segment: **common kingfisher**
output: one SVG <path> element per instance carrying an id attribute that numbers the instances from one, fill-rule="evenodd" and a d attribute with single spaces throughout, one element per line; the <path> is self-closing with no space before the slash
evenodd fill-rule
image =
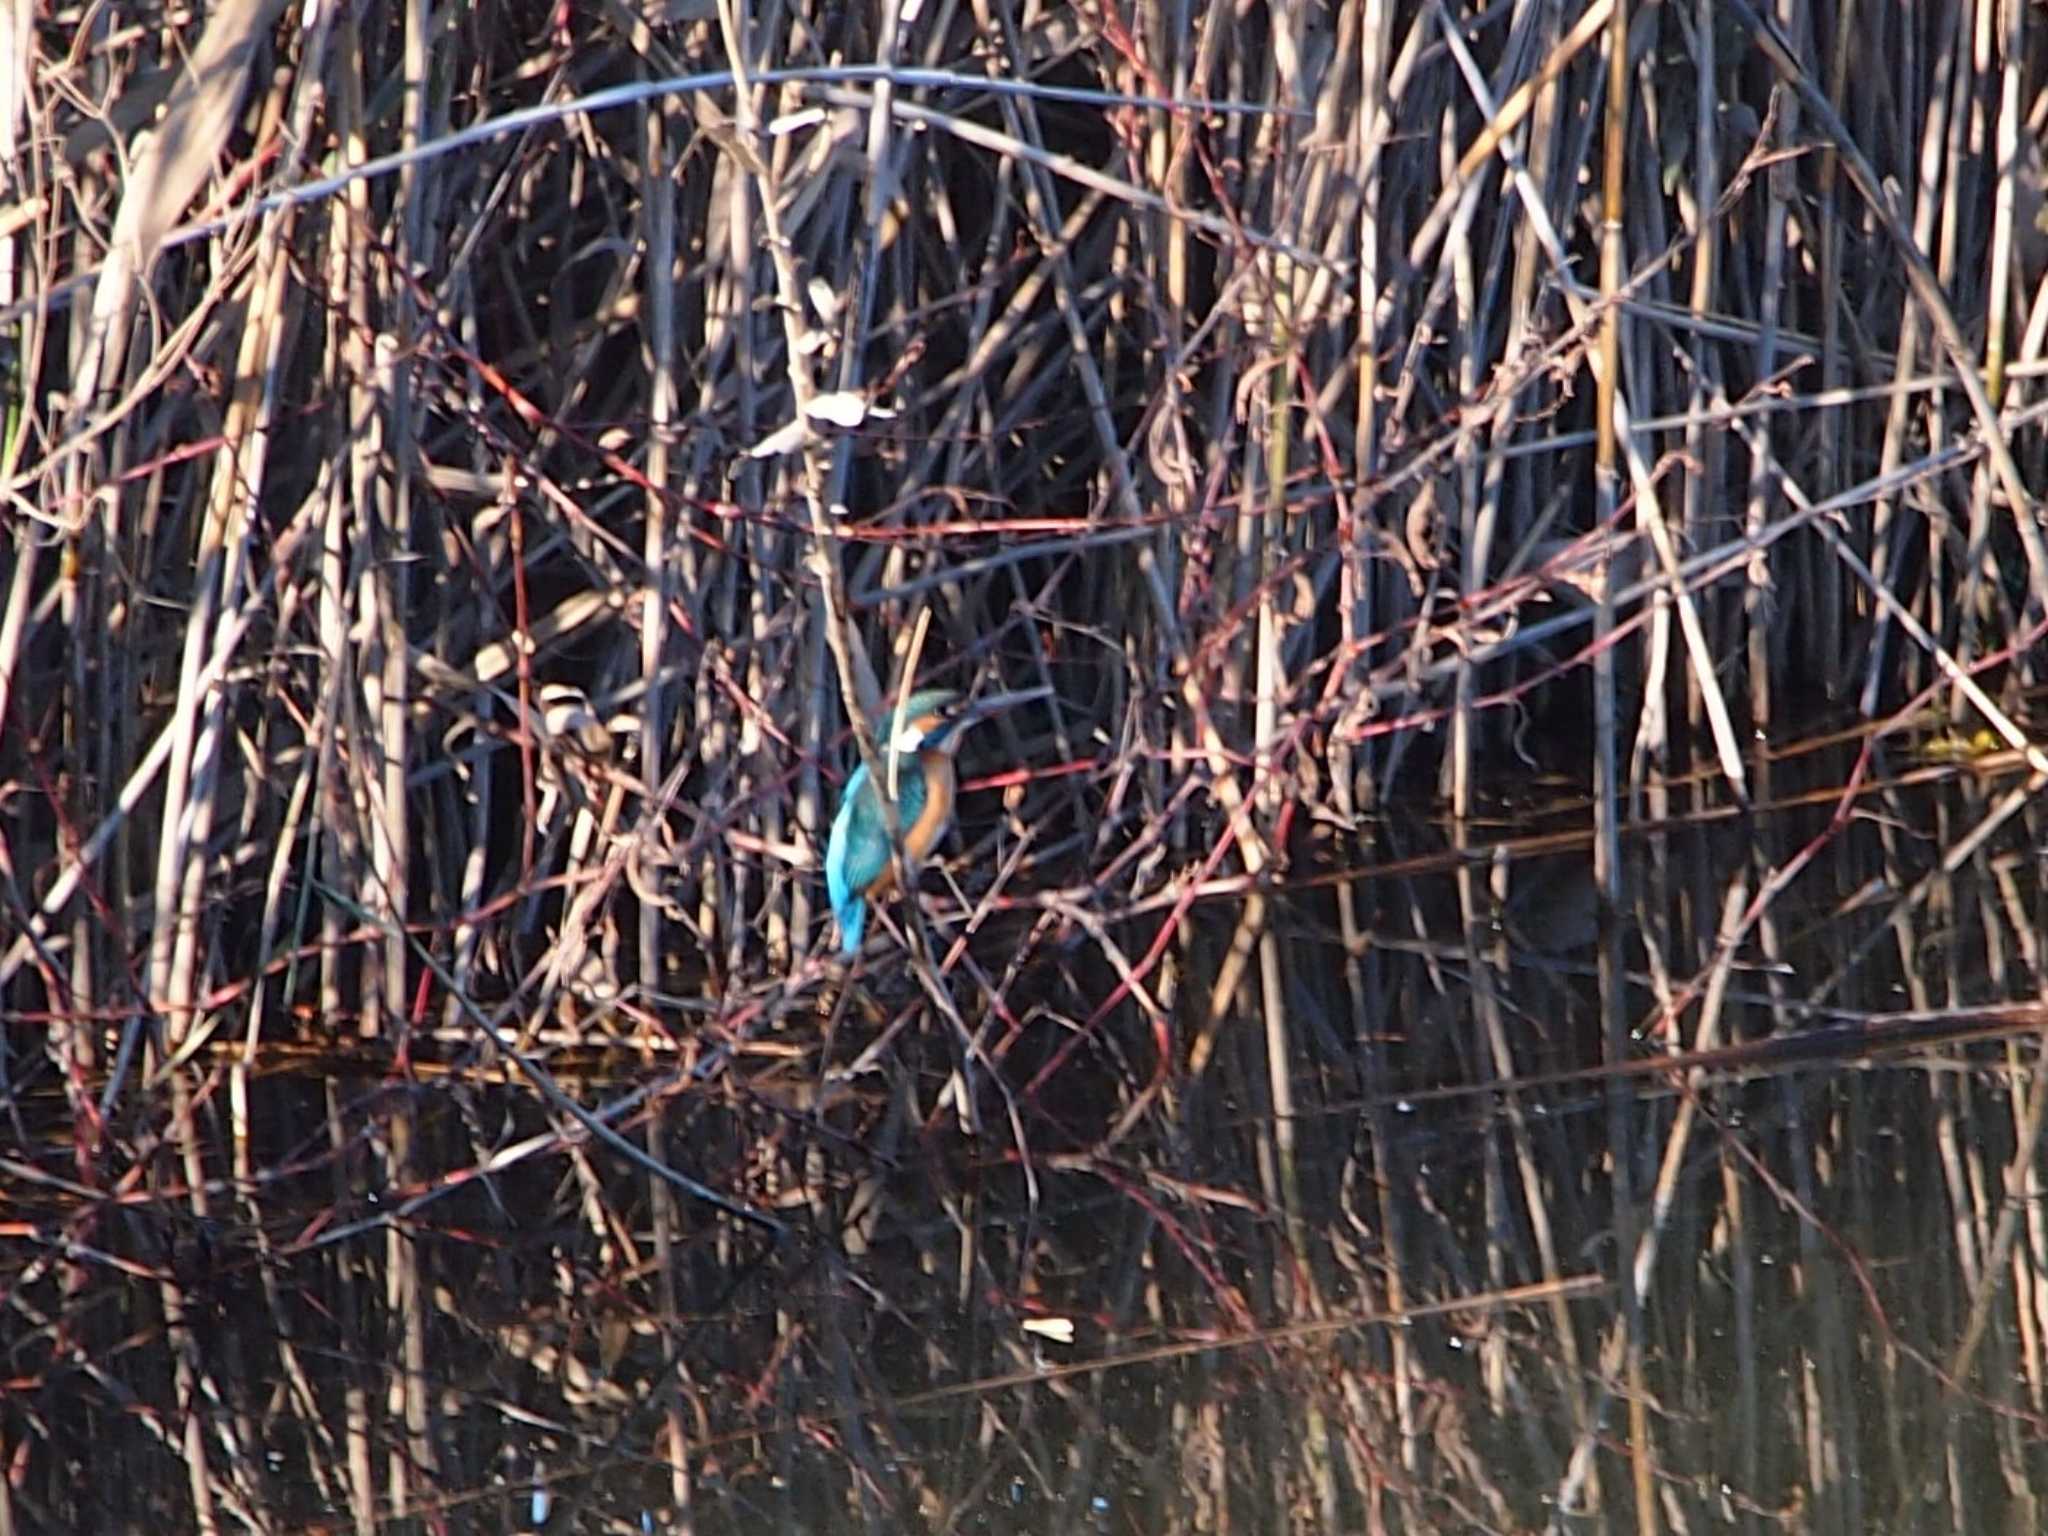
<path id="1" fill-rule="evenodd" d="M 895 798 L 903 850 L 912 862 L 924 860 L 938 844 L 952 820 L 956 797 L 955 753 L 969 727 L 1009 707 L 1044 696 L 1051 690 L 1041 688 L 965 702 L 957 693 L 939 689 L 914 691 L 895 717 L 887 739 L 878 744 L 885 775 L 892 758 L 902 757 L 896 769 Z M 886 893 L 894 877 L 878 790 L 864 762 L 850 774 L 828 838 L 825 866 L 830 902 L 841 931 L 841 953 L 849 958 L 860 951 L 870 902 Z"/>

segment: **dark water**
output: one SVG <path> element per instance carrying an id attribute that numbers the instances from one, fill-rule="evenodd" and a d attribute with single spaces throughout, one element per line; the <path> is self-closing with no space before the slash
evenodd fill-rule
<path id="1" fill-rule="evenodd" d="M 763 1219 L 734 1218 L 654 1175 L 555 1106 L 458 1012 L 396 1051 L 303 1021 L 271 1021 L 245 1059 L 239 1018 L 172 1075 L 150 1077 L 151 1052 L 75 1065 L 29 1029 L 9 1033 L 0 1428 L 13 1530 L 1079 1531 L 2035 1531 L 2048 1414 L 2048 1216 L 2041 1208 L 2041 810 L 2016 776 L 1898 761 L 1851 807 L 1826 790 L 1840 764 L 1749 817 L 1684 815 L 1627 838 L 1624 908 L 1597 901 L 1582 809 L 1518 807 L 1460 837 L 1422 815 L 1315 838 L 1264 898 L 1206 897 L 1152 964 L 1167 910 L 1104 915 L 1102 931 L 987 929 L 947 978 L 957 1029 L 900 965 L 876 959 L 850 989 L 831 976 L 526 1022 L 524 1056 L 636 1148 Z"/>

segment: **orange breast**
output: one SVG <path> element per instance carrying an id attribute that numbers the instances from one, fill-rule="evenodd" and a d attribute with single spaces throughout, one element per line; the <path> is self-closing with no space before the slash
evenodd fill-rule
<path id="1" fill-rule="evenodd" d="M 927 751 L 919 753 L 919 760 L 924 776 L 926 791 L 923 804 L 916 819 L 904 830 L 904 846 L 913 859 L 921 862 L 929 855 L 940 839 L 953 812 L 955 797 L 955 774 L 953 760 L 948 753 Z"/>

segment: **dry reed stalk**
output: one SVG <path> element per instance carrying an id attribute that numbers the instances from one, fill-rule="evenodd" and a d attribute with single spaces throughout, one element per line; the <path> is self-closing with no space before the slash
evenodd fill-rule
<path id="1" fill-rule="evenodd" d="M 11 392 L 0 443 L 11 567 L 0 587 L 0 992 L 30 1062 L 61 1074 L 84 1196 L 145 1176 L 187 1217 L 254 1228 L 277 1372 L 332 1506 L 430 1519 L 453 1463 L 425 1383 L 455 1363 L 434 1283 L 463 1264 L 408 1201 L 443 1177 L 492 1192 L 556 1157 L 553 1300 L 575 1307 L 574 1265 L 644 1276 L 665 1396 L 635 1431 L 674 1510 L 716 1528 L 742 1436 L 839 1516 L 961 1523 L 1006 1467 L 1076 1524 L 1108 1467 L 1210 1528 L 1290 1509 L 1423 1530 L 1526 1524 L 1526 1492 L 1602 1475 L 1588 1367 L 1627 1376 L 1635 1521 L 1719 1519 L 1684 1473 L 1704 1439 L 1757 1513 L 1800 1485 L 1837 1529 L 1907 1480 L 1856 1492 L 1859 1438 L 1906 1444 L 1905 1409 L 1858 1418 L 1866 1373 L 1916 1393 L 1914 1368 L 1863 1338 L 1855 1299 L 1814 1301 L 1811 1340 L 1785 1342 L 1785 1270 L 1823 1297 L 1855 1267 L 1822 1235 L 1828 1196 L 1869 1179 L 1858 1114 L 1786 1089 L 1767 1152 L 1812 1218 L 1790 1218 L 1729 1144 L 1698 1211 L 1676 1177 L 1718 1098 L 1645 1105 L 1618 1071 L 1731 1026 L 1796 1029 L 1800 986 L 1731 979 L 1742 945 L 1829 993 L 1912 971 L 1944 925 L 2029 935 L 2031 894 L 2001 858 L 2038 829 L 2026 786 L 1964 803 L 1929 861 L 1857 808 L 1917 828 L 1911 769 L 1814 782 L 1781 749 L 1809 686 L 1860 710 L 1875 760 L 1938 688 L 2003 743 L 2000 772 L 2044 768 L 2024 711 L 2048 577 L 2033 514 L 2048 281 L 2027 267 L 2022 144 L 2042 48 L 2014 7 L 1477 7 L 1347 0 L 1323 14 L 1156 7 L 1097 16 L 974 5 L 493 11 L 489 23 L 319 8 L 312 33 L 273 31 L 271 7 L 99 32 L 13 8 L 0 70 L 0 298 Z M 1258 1393 L 1250 1426 L 1147 1377 L 1158 1443 L 1078 1381 L 987 1386 L 993 1360 L 1029 1367 L 1005 1306 L 1117 1256 L 1085 1316 L 1191 1334 L 1220 1314 L 1285 1325 L 1565 1273 L 1604 1228 L 1633 1284 L 1593 1322 L 1558 1292 L 1471 1330 L 1474 1366 L 1418 1328 L 1316 1358 L 1291 1344 L 1204 1368 L 1215 1391 Z M 975 766 L 1017 803 L 970 793 L 957 869 L 907 872 L 906 942 L 847 985 L 826 963 L 815 865 L 844 768 L 874 758 L 873 722 L 915 681 L 1053 685 L 1057 703 L 990 736 Z M 2048 1245 L 2028 1192 L 2042 1087 L 2022 1054 L 1996 1079 L 1914 1081 L 1955 1271 L 1950 1299 L 1887 1296 L 1957 1374 L 2014 1376 L 2013 1407 L 2039 1415 Z M 284 1165 L 266 1062 L 338 1043 L 361 1044 L 391 1102 L 328 1084 L 319 1159 L 342 1206 L 375 1192 L 410 1225 L 343 1212 L 318 1280 L 356 1374 L 335 1392 L 298 1338 L 267 1192 Z M 1604 913 L 1592 980 L 1543 974 L 1500 920 L 1537 845 L 1484 819 L 1522 750 L 1578 775 Z M 177 1421 L 151 1406 L 134 1423 L 178 1459 L 193 1521 L 277 1523 L 233 1412 Z M 820 1237 L 835 1287 L 706 1324 L 703 1277 L 742 1270 L 749 1218 Z M 231 1399 L 190 1275 L 151 1276 L 185 1403 Z M 1682 1330 L 1728 1291 L 1741 1424 L 1707 1429 Z M 51 1278 L 90 1294 L 89 1217 L 67 1258 L 9 1270 L 31 1324 L 112 1342 Z M 1539 1073 L 1592 1010 L 1616 1076 L 1597 1124 Z M 1793 915 L 1836 855 L 1892 894 L 1839 916 L 1818 965 Z M 924 1461 L 906 1402 L 969 1383 L 949 1430 L 988 1459 L 959 1484 Z M 154 70 L 261 40 L 279 66 L 246 105 Z M 1766 832 L 1727 870 L 1690 855 L 1738 804 L 1760 817 L 1826 805 L 1812 837 Z M 1438 1149 L 1418 1139 L 1412 1106 L 1478 1079 L 1501 1102 Z M 823 1463 L 793 1427 L 811 1393 L 872 1413 Z M 625 1055 L 667 1086 L 604 1096 L 564 1068 L 582 1051 Z M 488 1072 L 533 1068 L 503 1100 L 531 1121 L 497 1145 L 475 1108 Z M 931 1328 L 920 1349 L 883 1351 L 856 1294 Z M 174 175 L 137 131 L 160 100 L 189 147 Z M 2013 1416 L 1987 1442 L 2015 1487 L 2030 1455 Z M 1724 1279 L 1684 1236 L 1725 1232 Z M 1406 809 L 1441 784 L 1450 827 Z"/>

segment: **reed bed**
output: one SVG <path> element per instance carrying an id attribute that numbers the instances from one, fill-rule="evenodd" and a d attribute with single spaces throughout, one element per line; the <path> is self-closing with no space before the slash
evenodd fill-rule
<path id="1" fill-rule="evenodd" d="M 8 563 L 0 583 L 0 1213 L 0 1528 L 1033 1530 L 2034 1529 L 2048 1411 L 2048 1224 L 2041 1211 L 2043 749 L 2027 734 L 2048 612 L 2042 517 L 2048 36 L 2018 0 L 1392 3 L 1293 8 L 631 5 L 28 7 L 0 28 L 0 477 Z M 1050 690 L 969 750 L 960 829 L 854 965 L 837 957 L 819 866 L 837 791 L 906 685 Z"/>

